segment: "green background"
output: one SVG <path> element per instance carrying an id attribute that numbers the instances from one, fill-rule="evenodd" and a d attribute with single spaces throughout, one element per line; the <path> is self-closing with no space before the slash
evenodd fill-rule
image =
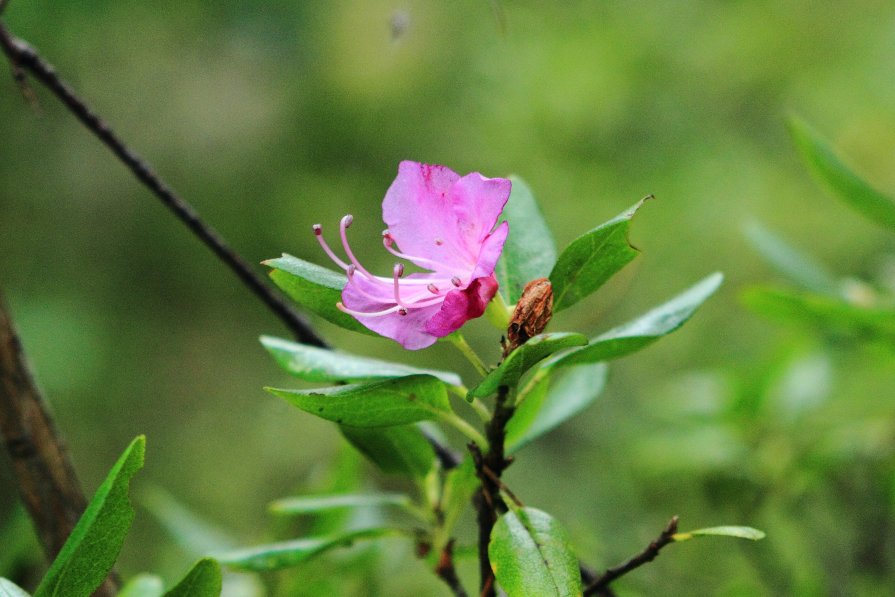
<path id="1" fill-rule="evenodd" d="M 895 430 L 891 352 L 818 338 L 753 316 L 736 299 L 746 285 L 775 279 L 743 237 L 744 223 L 760 220 L 840 274 L 869 277 L 893 285 L 893 238 L 823 194 L 809 179 L 784 130 L 786 115 L 796 112 L 817 125 L 879 189 L 895 189 L 895 6 L 890 2 L 487 2 L 357 1 L 321 2 L 85 1 L 76 3 L 12 0 L 4 19 L 11 30 L 35 45 L 136 150 L 253 264 L 285 252 L 326 264 L 309 228 L 316 222 L 333 232 L 342 214 L 354 213 L 353 246 L 368 267 L 384 272 L 391 262 L 379 243 L 380 202 L 402 159 L 445 164 L 459 172 L 522 176 L 536 193 L 560 246 L 653 193 L 634 221 L 632 240 L 644 254 L 597 295 L 560 314 L 551 329 L 596 333 L 661 302 L 714 270 L 726 272 L 725 286 L 681 332 L 613 366 L 607 392 L 584 416 L 523 452 L 506 480 L 527 504 L 546 510 L 566 524 L 582 559 L 599 568 L 617 563 L 644 546 L 677 513 L 684 528 L 747 523 L 769 533 L 762 543 L 707 538 L 671 547 L 656 562 L 617 583 L 619 595 L 887 594 L 895 579 L 892 453 Z M 38 84 L 39 110 L 29 109 L 9 77 L 0 78 L 0 282 L 41 386 L 50 400 L 88 493 L 93 491 L 124 446 L 139 432 L 148 436 L 147 465 L 134 485 L 159 485 L 245 543 L 263 539 L 269 500 L 316 487 L 343 445 L 332 425 L 299 413 L 260 388 L 293 385 L 256 341 L 260 334 L 287 335 L 282 326 Z M 187 569 L 190 559 L 143 509 L 118 563 L 124 576 L 151 569 L 172 580 Z M 375 577 L 337 590 L 402 595 L 447 593 L 406 548 L 391 540 Z M 408 355 L 391 342 L 319 324 L 328 340 L 353 352 L 438 368 L 458 359 L 447 345 Z M 467 336 L 492 363 L 500 357 L 491 328 L 476 321 Z M 15 495 L 5 460 L 0 472 L 0 499 L 7 518 Z M 395 481 L 367 471 L 368 484 L 396 488 Z M 396 36 L 389 22 L 407 24 Z"/>

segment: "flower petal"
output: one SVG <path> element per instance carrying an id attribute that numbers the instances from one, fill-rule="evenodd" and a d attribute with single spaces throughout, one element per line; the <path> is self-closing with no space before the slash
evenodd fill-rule
<path id="1" fill-rule="evenodd" d="M 410 309 L 406 316 L 396 312 L 387 315 L 372 317 L 354 316 L 362 325 L 383 336 L 393 339 L 409 350 L 418 350 L 429 346 L 436 342 L 437 338 L 426 331 L 426 323 L 441 309 L 441 303 L 427 307 Z M 374 283 L 360 274 L 356 274 L 353 280 L 347 284 L 342 293 L 342 302 L 349 309 L 359 312 L 372 312 L 382 311 L 395 306 L 393 291 L 386 285 Z M 419 274 L 414 274 L 413 277 L 424 277 Z"/>
<path id="2" fill-rule="evenodd" d="M 441 267 L 421 261 L 414 261 L 418 266 L 438 272 L 449 277 L 454 276 L 466 279 L 474 268 L 480 253 L 481 244 L 488 236 L 509 196 L 511 184 L 507 179 L 488 179 L 475 172 L 461 178 L 447 167 L 405 161 L 400 163 L 398 176 L 388 190 L 383 203 L 383 218 L 392 236 L 402 251 L 412 256 L 437 262 Z"/>
<path id="3" fill-rule="evenodd" d="M 485 240 L 482 244 L 476 265 L 472 275 L 475 278 L 487 276 L 491 276 L 501 255 L 509 230 L 508 222 L 504 221 Z"/>
<path id="4" fill-rule="evenodd" d="M 498 281 L 492 276 L 476 278 L 467 288 L 460 290 L 455 290 L 448 293 L 440 309 L 426 324 L 426 331 L 434 337 L 443 337 L 457 330 L 468 320 L 479 317 L 483 314 L 488 303 L 498 290 Z"/>

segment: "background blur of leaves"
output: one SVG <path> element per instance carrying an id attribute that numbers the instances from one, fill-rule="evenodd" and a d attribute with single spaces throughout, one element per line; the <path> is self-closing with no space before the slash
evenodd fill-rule
<path id="1" fill-rule="evenodd" d="M 696 586 L 714 594 L 773 593 L 882 594 L 895 582 L 892 454 L 895 402 L 891 354 L 765 321 L 739 306 L 739 288 L 775 277 L 741 233 L 746 220 L 760 220 L 838 274 L 891 281 L 895 238 L 819 192 L 796 155 L 783 124 L 789 110 L 817 125 L 880 190 L 895 190 L 895 5 L 880 0 L 819 6 L 811 2 L 568 3 L 501 2 L 505 33 L 489 2 L 392 1 L 222 3 L 192 0 L 147 3 L 124 0 L 69 3 L 13 0 L 5 18 L 11 29 L 37 46 L 105 117 L 252 262 L 288 252 L 324 263 L 309 228 L 353 212 L 355 247 L 369 246 L 371 264 L 389 263 L 378 242 L 381 199 L 401 159 L 423 160 L 492 176 L 520 173 L 538 196 L 560 246 L 651 192 L 658 196 L 635 219 L 633 240 L 645 253 L 594 301 L 562 313 L 553 328 L 593 330 L 624 321 L 716 269 L 728 274 L 724 288 L 684 330 L 612 368 L 608 390 L 588 414 L 528 451 L 506 478 L 527 503 L 547 509 L 569 527 L 581 557 L 597 566 L 612 565 L 642 546 L 677 512 L 687 528 L 726 523 L 750 524 L 769 532 L 761 544 L 688 542 L 619 584 L 620 593 L 688 594 Z M 44 93 L 42 114 L 33 115 L 9 80 L 0 82 L 0 278 L 24 342 L 90 493 L 121 449 L 138 432 L 150 437 L 144 477 L 238 537 L 256 540 L 268 523 L 266 503 L 284 495 L 329 486 L 342 441 L 326 423 L 299 414 L 261 390 L 262 385 L 291 385 L 256 341 L 261 333 L 285 334 L 277 322 L 66 113 Z M 126 575 L 153 568 L 172 580 L 187 568 L 188 558 L 144 511 L 125 545 L 120 567 Z M 336 590 L 377 587 L 389 595 L 444 591 L 410 555 L 379 553 L 381 575 Z M 321 326 L 328 339 L 355 352 L 400 359 L 398 345 Z M 412 357 L 415 365 L 438 366 L 453 354 L 441 345 Z M 0 468 L 0 508 L 6 521 L 15 499 L 5 467 Z M 470 341 L 487 350 L 490 331 L 476 325 Z"/>

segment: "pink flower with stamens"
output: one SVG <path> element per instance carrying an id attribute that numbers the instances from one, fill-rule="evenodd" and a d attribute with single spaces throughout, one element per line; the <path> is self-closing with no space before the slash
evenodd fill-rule
<path id="1" fill-rule="evenodd" d="M 332 260 L 345 271 L 348 279 L 338 307 L 375 332 L 395 340 L 407 349 L 416 350 L 430 346 L 438 339 L 460 328 L 466 321 L 481 316 L 499 287 L 493 273 L 508 233 L 507 221 L 494 228 L 510 193 L 511 181 L 499 178 L 486 178 L 476 172 L 462 177 L 446 167 L 405 161 L 399 165 L 398 176 L 387 191 L 383 204 L 383 218 L 388 228 L 383 233 L 383 245 L 390 253 L 429 272 L 404 275 L 404 265 L 396 262 L 391 277 L 375 276 L 362 266 L 349 246 L 346 231 L 353 219 L 351 215 L 343 216 L 340 225 L 341 241 L 349 262 L 339 259 L 323 239 L 321 225 L 315 225 L 313 229 L 323 249 Z"/>

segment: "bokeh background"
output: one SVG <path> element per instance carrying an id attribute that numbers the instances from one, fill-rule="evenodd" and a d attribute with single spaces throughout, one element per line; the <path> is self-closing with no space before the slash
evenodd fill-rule
<path id="1" fill-rule="evenodd" d="M 747 222 L 760 221 L 843 276 L 890 280 L 895 239 L 817 190 L 796 156 L 783 124 L 795 112 L 817 125 L 878 188 L 895 190 L 895 4 L 888 2 L 642 2 L 424 1 L 249 2 L 94 0 L 74 3 L 12 0 L 4 19 L 12 31 L 33 43 L 113 126 L 252 263 L 287 252 L 325 264 L 309 228 L 353 212 L 355 247 L 373 267 L 389 266 L 378 241 L 381 199 L 403 158 L 496 176 L 518 173 L 533 187 L 560 246 L 652 193 L 658 196 L 635 219 L 632 239 L 644 254 L 598 294 L 558 317 L 552 328 L 598 332 L 664 300 L 715 269 L 727 274 L 724 287 L 684 329 L 644 352 L 613 365 L 608 390 L 587 413 L 523 453 L 506 478 L 526 503 L 550 511 L 569 526 L 582 559 L 601 569 L 641 549 L 675 513 L 686 527 L 749 523 L 768 532 L 766 541 L 702 540 L 671 547 L 657 561 L 616 583 L 619 595 L 887 595 L 895 584 L 894 363 L 891 352 L 764 320 L 744 309 L 737 297 L 745 286 L 777 279 L 742 234 Z M 92 492 L 133 435 L 148 435 L 147 464 L 135 487 L 159 487 L 245 543 L 271 538 L 268 501 L 318 487 L 345 450 L 335 430 L 262 392 L 262 385 L 292 385 L 257 343 L 259 334 L 288 335 L 280 323 L 38 85 L 39 110 L 29 108 L 8 76 L 0 84 L 0 285 L 87 490 Z M 328 584 L 331 594 L 447 594 L 406 548 L 388 542 L 361 582 L 349 583 L 350 565 Z M 151 569 L 174 581 L 193 558 L 142 508 L 118 564 L 124 576 Z M 460 360 L 447 345 L 408 355 L 394 344 L 319 324 L 328 340 L 351 351 L 436 367 Z M 0 522 L 14 520 L 15 490 L 4 459 L 0 468 Z M 281 587 L 303 595 L 339 563 L 309 569 Z M 492 360 L 499 358 L 493 334 L 481 321 L 470 327 L 471 342 Z M 397 487 L 367 467 L 363 474 L 370 487 Z M 19 562 L 41 562 L 25 548 Z"/>

